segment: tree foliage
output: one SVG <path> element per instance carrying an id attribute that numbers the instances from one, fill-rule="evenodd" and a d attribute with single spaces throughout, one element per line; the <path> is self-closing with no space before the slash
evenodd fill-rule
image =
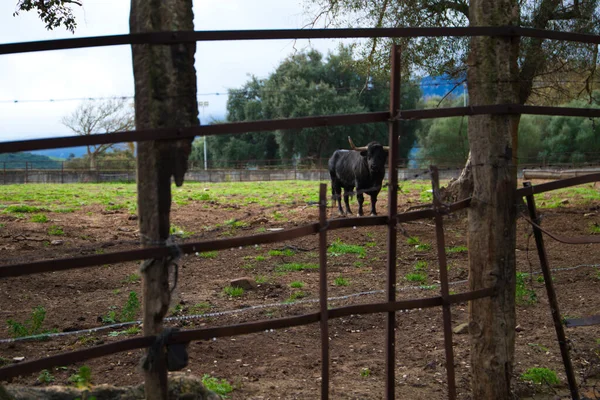
<path id="1" fill-rule="evenodd" d="M 295 54 L 284 60 L 267 79 L 252 77 L 242 88 L 230 90 L 227 111 L 227 121 L 240 121 L 287 118 L 378 111 L 386 111 L 389 103 L 389 89 L 386 78 L 368 77 L 357 69 L 349 48 L 340 47 L 338 52 L 325 57 L 316 50 Z M 388 133 L 386 124 L 372 124 L 363 126 L 320 127 L 303 129 L 260 133 L 254 132 L 233 136 L 219 136 L 209 141 L 209 149 L 215 158 L 233 160 L 272 160 L 311 159 L 315 163 L 322 158 L 328 158 L 336 148 L 348 148 L 347 136 L 351 136 L 356 144 L 365 145 L 373 139 L 387 144 Z M 406 156 L 415 141 L 415 123 L 405 123 L 401 145 L 401 156 Z M 402 95 L 405 107 L 414 108 L 420 95 L 420 89 L 414 85 L 405 85 Z"/>
<path id="2" fill-rule="evenodd" d="M 110 99 L 96 101 L 90 100 L 82 102 L 76 110 L 71 114 L 63 117 L 62 123 L 78 135 L 84 136 L 107 133 L 128 131 L 135 128 L 134 113 L 133 109 L 126 99 L 120 98 L 112 98 Z M 87 154 L 90 164 L 90 168 L 94 170 L 97 157 L 115 145 L 113 144 L 87 145 Z"/>
<path id="3" fill-rule="evenodd" d="M 46 29 L 50 30 L 62 26 L 73 33 L 77 25 L 73 12 L 73 6 L 82 6 L 82 2 L 74 0 L 18 0 L 13 16 L 17 16 L 22 11 L 37 11 L 39 17 L 46 25 Z"/>

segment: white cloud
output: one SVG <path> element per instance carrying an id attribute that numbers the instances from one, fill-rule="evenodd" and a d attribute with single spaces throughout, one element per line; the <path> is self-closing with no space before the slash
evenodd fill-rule
<path id="1" fill-rule="evenodd" d="M 44 100 L 133 95 L 133 83 L 130 46 L 125 46 L 106 47 L 8 55 L 0 55 L 0 141 L 64 134 L 70 133 L 60 122 L 61 118 L 74 110 L 80 101 L 30 102 L 26 100 Z M 339 41 L 325 40 L 299 41 L 295 43 L 291 40 L 274 40 L 268 41 L 198 42 L 196 60 L 199 100 L 210 102 L 204 112 L 205 120 L 225 115 L 227 89 L 239 87 L 247 81 L 249 73 L 261 77 L 267 77 L 280 62 L 295 50 L 311 46 L 325 53 L 330 49 L 334 49 Z M 129 0 L 84 0 L 85 7 L 76 11 L 78 26 L 75 35 L 62 29 L 48 32 L 35 13 L 25 13 L 13 18 L 15 1 L 0 1 L 0 35 L 5 43 L 103 35 L 126 34 L 129 30 Z M 249 1 L 245 0 L 222 0 L 218 1 L 196 0 L 194 6 L 196 30 L 290 29 L 301 28 L 308 19 L 302 1 L 274 0 Z"/>

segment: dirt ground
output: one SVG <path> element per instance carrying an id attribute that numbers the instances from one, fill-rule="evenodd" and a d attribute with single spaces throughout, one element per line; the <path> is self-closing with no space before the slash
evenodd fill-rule
<path id="1" fill-rule="evenodd" d="M 179 279 L 169 316 L 180 317 L 208 313 L 208 316 L 176 320 L 170 324 L 182 328 L 212 327 L 318 311 L 318 269 L 284 272 L 277 267 L 287 263 L 318 263 L 318 237 L 314 235 L 288 242 L 220 251 L 210 257 L 189 254 L 180 260 Z M 28 360 L 120 340 L 127 336 L 110 336 L 111 329 L 88 334 L 69 333 L 105 325 L 102 320 L 112 311 L 118 316 L 132 290 L 141 296 L 138 263 L 134 262 L 0 280 L 0 338 L 11 338 L 7 320 L 26 322 L 35 306 L 42 306 L 47 312 L 42 328 L 70 334 L 44 341 L 0 343 L 0 362 L 11 363 L 16 356 Z M 318 324 L 229 338 L 194 342 L 189 345 L 190 362 L 185 372 L 200 376 L 206 374 L 226 379 L 235 387 L 230 399 L 314 399 L 320 395 L 320 336 Z M 87 206 L 72 214 L 47 213 L 52 223 L 64 227 L 64 236 L 48 236 L 48 225 L 21 220 L 0 212 L 0 247 L 2 264 L 109 252 L 135 248 L 139 240 L 137 221 L 126 210 L 107 211 L 99 206 Z M 525 280 L 525 288 L 536 295 L 518 306 L 514 379 L 517 398 L 568 398 L 566 379 L 543 282 L 535 274 Z M 376 314 L 330 320 L 331 368 L 330 396 L 334 399 L 384 399 L 385 366 L 384 355 L 385 338 L 384 315 Z M 445 399 L 447 394 L 441 308 L 434 308 L 397 313 L 396 395 L 400 399 Z M 173 206 L 172 223 L 194 234 L 178 239 L 178 243 L 259 233 L 279 228 L 289 228 L 319 221 L 316 205 L 300 203 L 292 207 L 239 206 L 235 199 L 223 203 L 194 201 L 184 206 Z M 386 227 L 370 227 L 329 231 L 328 241 L 364 246 L 366 254 L 329 255 L 328 262 L 330 307 L 384 301 L 386 254 Z M 561 312 L 566 317 L 581 317 L 600 314 L 600 245 L 569 246 L 545 237 Z M 406 277 L 420 260 L 430 286 L 439 282 L 434 225 L 430 219 L 401 225 L 405 233 L 398 236 L 398 299 L 435 296 L 439 288 L 420 288 Z M 91 367 L 93 384 L 135 385 L 143 380 L 138 367 L 143 351 L 139 350 L 109 356 L 51 370 L 55 384 L 68 384 L 68 378 L 83 364 Z M 600 326 L 566 328 L 572 351 L 571 355 L 582 392 L 591 399 L 600 398 Z M 545 209 L 540 204 L 544 228 L 568 236 L 589 235 L 592 224 L 600 223 L 599 204 L 578 205 L 567 202 L 559 208 Z M 459 249 L 467 244 L 466 217 L 445 217 L 446 246 L 457 250 L 448 254 L 450 287 L 456 294 L 467 290 L 467 253 Z M 537 274 L 540 269 L 534 241 L 527 223 L 521 218 L 518 223 L 517 270 Z M 469 399 L 469 334 L 458 334 L 453 337 L 459 399 Z M 524 384 L 518 377 L 530 367 L 547 367 L 556 371 L 562 384 L 553 388 Z M 261 283 L 237 298 L 223 293 L 232 279 L 250 275 Z M 468 320 L 467 303 L 452 307 L 453 327 Z M 401 193 L 399 202 L 403 210 L 417 203 L 417 198 Z M 13 379 L 13 383 L 39 385 L 38 374 Z M 378 203 L 379 214 L 387 212 L 385 194 Z M 406 243 L 409 235 L 432 248 Z M 293 250 L 293 254 L 274 255 L 271 250 Z M 303 282 L 303 288 L 291 288 L 291 282 Z M 288 304 L 293 297 L 303 300 L 302 304 Z"/>

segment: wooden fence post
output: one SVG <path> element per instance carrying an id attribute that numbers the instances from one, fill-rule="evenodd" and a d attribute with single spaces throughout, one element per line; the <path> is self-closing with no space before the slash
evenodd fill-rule
<path id="1" fill-rule="evenodd" d="M 133 66 L 135 86 L 136 129 L 187 127 L 199 125 L 198 112 L 196 78 L 194 59 L 196 44 L 192 43 L 172 45 L 132 45 Z M 139 220 L 141 243 L 146 247 L 165 245 L 170 234 L 171 184 L 172 175 L 177 186 L 182 186 L 193 139 L 175 141 L 139 142 L 137 154 L 137 176 Z M 159 31 L 194 31 L 192 0 L 164 0 L 160 2 L 148 2 L 144 0 L 131 0 L 130 29 L 131 33 Z M 163 319 L 167 312 L 171 297 L 169 285 L 169 258 L 146 260 L 143 266 L 143 332 L 145 336 L 161 334 L 163 328 Z M 156 400 L 166 400 L 168 392 L 166 358 L 166 352 L 162 349 L 155 357 L 153 368 L 145 371 L 145 399 Z"/>

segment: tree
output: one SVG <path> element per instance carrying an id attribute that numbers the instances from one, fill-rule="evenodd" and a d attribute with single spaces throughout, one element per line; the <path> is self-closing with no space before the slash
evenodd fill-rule
<path id="1" fill-rule="evenodd" d="M 62 123 L 78 135 L 85 136 L 117 132 L 128 131 L 135 128 L 135 124 L 133 110 L 126 100 L 122 98 L 114 98 L 110 99 L 97 101 L 89 100 L 85 101 L 71 114 L 62 118 Z M 90 169 L 96 169 L 96 158 L 114 146 L 114 144 L 87 145 L 87 153 Z"/>
<path id="2" fill-rule="evenodd" d="M 82 6 L 82 2 L 74 0 L 18 0 L 15 12 L 14 11 L 13 16 L 17 16 L 22 11 L 37 11 L 39 17 L 46 25 L 46 29 L 50 30 L 62 26 L 73 33 L 77 25 L 73 12 L 73 5 Z"/>

